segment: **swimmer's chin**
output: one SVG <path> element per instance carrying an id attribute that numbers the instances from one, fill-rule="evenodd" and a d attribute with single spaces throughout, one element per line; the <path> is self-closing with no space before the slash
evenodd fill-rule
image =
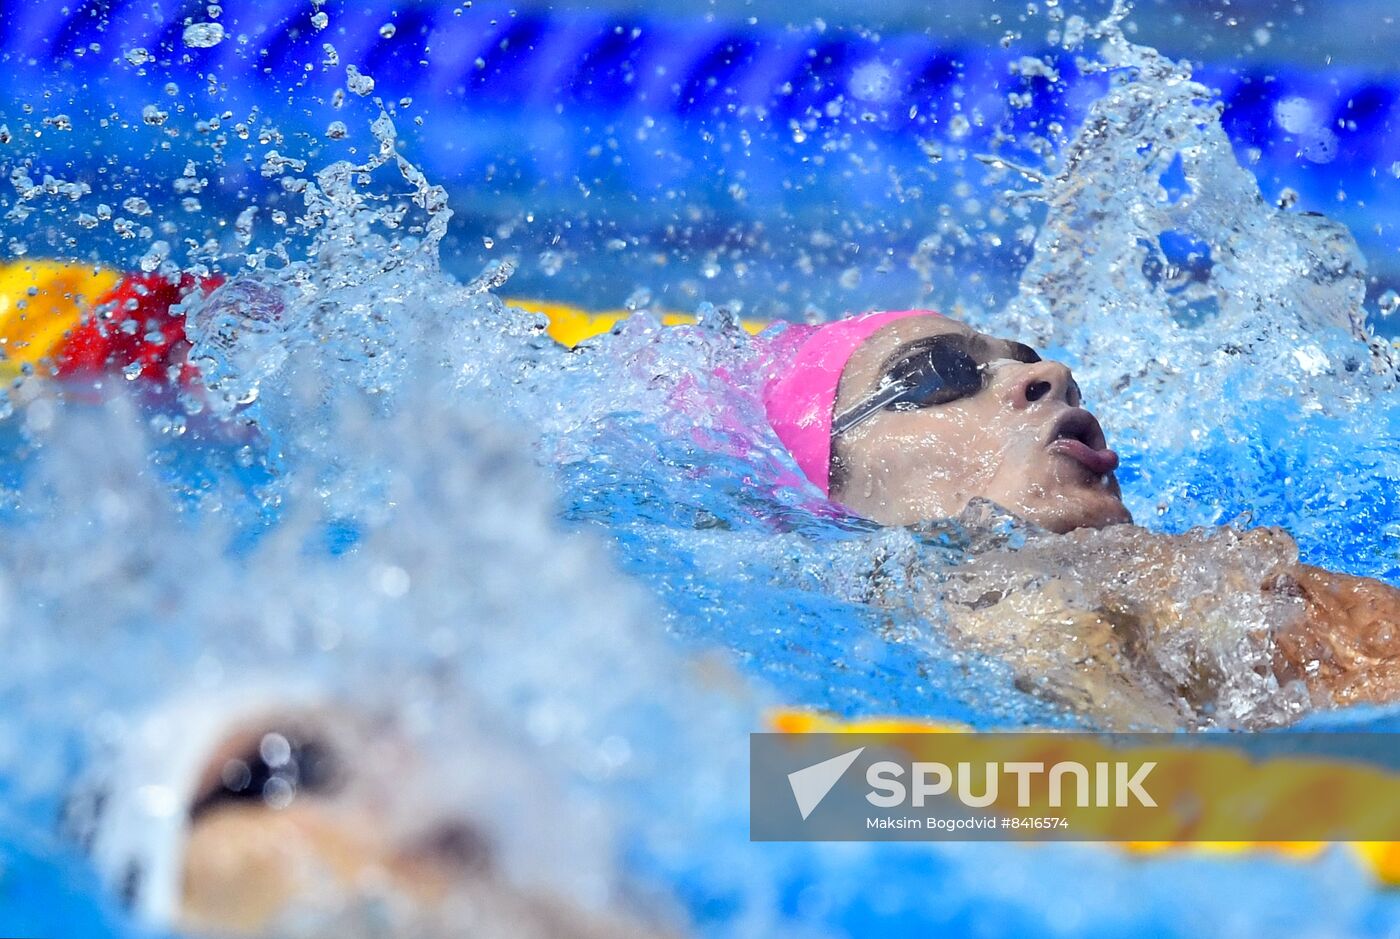
<path id="1" fill-rule="evenodd" d="M 974 498 L 963 511 L 962 516 L 982 517 L 989 510 L 995 513 L 1003 513 L 1051 533 L 1062 534 L 1085 528 L 1099 529 L 1121 524 L 1133 524 L 1132 515 L 1122 500 L 1115 481 L 1111 476 L 1097 485 L 1066 487 L 1048 492 L 1038 491 L 1023 500 L 1014 498 L 1003 501 L 985 498 Z"/>
<path id="2" fill-rule="evenodd" d="M 977 525 L 989 523 L 991 516 L 1011 516 L 1052 533 L 1061 534 L 1081 528 L 1103 528 L 1119 524 L 1133 524 L 1133 517 L 1122 501 L 1115 477 L 1110 474 L 1091 484 L 1056 485 L 1051 488 L 1034 487 L 1031 492 L 998 498 L 985 494 L 973 495 L 955 505 L 939 504 L 865 502 L 834 491 L 831 497 L 853 512 L 885 527 L 919 526 L 951 520 Z"/>
<path id="3" fill-rule="evenodd" d="M 1012 508 L 1012 512 L 1049 531 L 1061 534 L 1081 528 L 1103 528 L 1118 524 L 1132 524 L 1132 515 L 1122 501 L 1121 491 L 1114 473 L 1098 474 L 1070 460 L 1056 460 L 1052 466 L 1051 481 L 1043 487 L 1034 487 L 1029 491 L 1034 494 L 1022 504 Z"/>
<path id="4" fill-rule="evenodd" d="M 1117 495 L 1105 490 L 1097 492 L 1080 493 L 1054 500 L 1046 504 L 1010 509 L 1012 513 L 1049 531 L 1060 534 L 1083 528 L 1104 528 L 1120 524 L 1133 524 L 1133 519 L 1130 512 Z"/>

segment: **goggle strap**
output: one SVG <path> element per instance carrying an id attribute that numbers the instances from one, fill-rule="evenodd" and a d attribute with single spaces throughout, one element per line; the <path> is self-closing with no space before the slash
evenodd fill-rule
<path id="1" fill-rule="evenodd" d="M 907 384 L 897 382 L 890 385 L 885 390 L 879 390 L 870 398 L 836 416 L 833 421 L 831 435 L 836 437 L 852 429 L 867 420 L 882 409 L 895 402 L 910 390 Z"/>

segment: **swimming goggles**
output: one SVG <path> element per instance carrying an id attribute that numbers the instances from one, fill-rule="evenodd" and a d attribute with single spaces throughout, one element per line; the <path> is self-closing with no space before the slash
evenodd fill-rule
<path id="1" fill-rule="evenodd" d="M 882 410 L 917 410 L 973 396 L 986 387 L 986 378 L 994 362 L 1009 360 L 1024 362 L 1040 362 L 1040 356 L 1024 344 L 998 341 L 994 345 L 983 338 L 954 333 L 940 335 L 917 341 L 894 355 L 883 371 L 881 383 L 872 396 L 835 417 L 832 426 L 832 437 L 839 436 L 869 419 Z"/>

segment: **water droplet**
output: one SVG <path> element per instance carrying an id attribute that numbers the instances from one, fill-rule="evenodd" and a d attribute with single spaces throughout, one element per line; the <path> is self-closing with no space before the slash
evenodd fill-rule
<path id="1" fill-rule="evenodd" d="M 227 789 L 233 792 L 240 792 L 248 787 L 252 780 L 251 768 L 242 759 L 231 759 L 226 762 L 220 772 L 220 777 L 223 784 Z"/>
<path id="2" fill-rule="evenodd" d="M 374 90 L 375 83 L 373 78 L 364 74 L 354 65 L 348 65 L 346 69 L 348 90 L 360 96 L 366 96 Z"/>
<path id="3" fill-rule="evenodd" d="M 223 26 L 215 22 L 205 22 L 203 23 L 192 23 L 185 28 L 183 35 L 183 40 L 186 46 L 197 48 L 209 48 L 217 45 L 223 41 L 225 34 Z"/>
<path id="4" fill-rule="evenodd" d="M 1378 299 L 1378 304 L 1380 313 L 1382 317 L 1391 317 L 1400 307 L 1400 293 L 1393 289 L 1387 289 Z"/>
<path id="5" fill-rule="evenodd" d="M 384 23 L 379 29 L 379 34 L 382 38 L 387 39 L 392 38 L 396 32 L 396 28 L 394 24 L 390 23 Z"/>
<path id="6" fill-rule="evenodd" d="M 306 161 L 294 158 L 282 156 L 277 150 L 270 150 L 265 156 L 260 171 L 264 177 L 273 178 L 289 172 L 294 173 L 302 173 L 306 167 Z"/>
<path id="7" fill-rule="evenodd" d="M 895 77 L 890 67 L 881 61 L 871 61 L 857 67 L 853 70 L 847 87 L 854 98 L 859 100 L 873 102 L 883 102 L 892 97 L 896 90 Z"/>
<path id="8" fill-rule="evenodd" d="M 147 273 L 152 273 L 159 269 L 168 258 L 171 250 L 168 241 L 155 241 L 150 248 L 141 258 L 139 264 L 142 270 Z"/>
<path id="9" fill-rule="evenodd" d="M 386 597 L 397 598 L 404 596 L 411 587 L 411 577 L 403 568 L 393 565 L 381 567 L 378 572 L 378 588 Z"/>
<path id="10" fill-rule="evenodd" d="M 1274 108 L 1274 117 L 1278 124 L 1288 133 L 1299 134 L 1306 133 L 1317 127 L 1319 119 L 1313 104 L 1305 98 L 1294 96 L 1278 102 Z"/>
<path id="11" fill-rule="evenodd" d="M 262 792 L 263 800 L 268 807 L 277 810 L 285 809 L 293 802 L 295 794 L 294 786 L 286 779 L 280 776 L 275 776 L 265 781 Z"/>
<path id="12" fill-rule="evenodd" d="M 286 737 L 279 733 L 274 732 L 263 735 L 259 745 L 259 755 L 269 767 L 276 769 L 286 765 L 291 757 L 291 749 L 290 744 Z"/>
<path id="13" fill-rule="evenodd" d="M 540 268 L 545 275 L 552 277 L 558 274 L 563 267 L 564 261 L 562 254 L 556 250 L 546 249 L 540 253 L 539 258 Z"/>

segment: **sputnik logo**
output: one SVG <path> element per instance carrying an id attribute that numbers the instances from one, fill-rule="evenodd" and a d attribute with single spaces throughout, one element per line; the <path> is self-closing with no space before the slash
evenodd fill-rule
<path id="1" fill-rule="evenodd" d="M 861 747 L 788 774 L 788 779 L 802 818 L 804 822 L 817 807 L 865 749 Z"/>

